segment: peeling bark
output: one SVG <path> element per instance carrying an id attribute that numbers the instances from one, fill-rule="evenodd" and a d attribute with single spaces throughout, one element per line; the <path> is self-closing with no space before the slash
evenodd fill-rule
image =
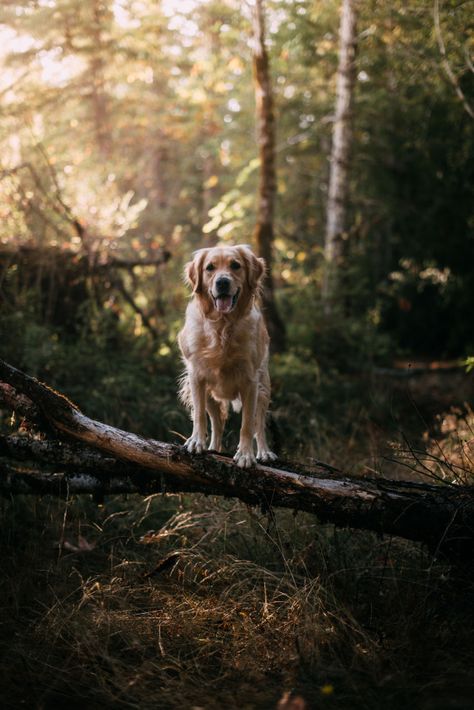
<path id="1" fill-rule="evenodd" d="M 0 360 L 0 380 L 15 388 L 18 397 L 30 399 L 59 436 L 67 436 L 69 441 L 33 438 L 26 436 L 0 436 L 0 492 L 6 495 L 22 493 L 67 495 L 83 493 L 91 494 L 201 492 L 206 494 L 238 498 L 247 504 L 258 505 L 264 509 L 282 507 L 314 513 L 321 522 L 399 536 L 428 544 L 433 549 L 472 558 L 472 545 L 474 534 L 474 491 L 472 487 L 424 484 L 380 479 L 358 479 L 350 477 L 322 462 L 313 462 L 310 466 L 280 461 L 272 466 L 259 465 L 249 470 L 243 470 L 234 465 L 231 458 L 218 454 L 190 455 L 180 446 L 147 439 L 88 418 L 64 396 Z"/>

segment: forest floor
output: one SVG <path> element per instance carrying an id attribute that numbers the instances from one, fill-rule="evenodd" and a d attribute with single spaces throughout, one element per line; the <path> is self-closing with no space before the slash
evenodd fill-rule
<path id="1" fill-rule="evenodd" d="M 18 498 L 2 501 L 0 612 L 0 683 L 2 707 L 63 708 L 277 708 L 377 709 L 468 710 L 474 706 L 474 658 L 473 629 L 474 576 L 471 569 L 453 567 L 421 546 L 398 539 L 320 525 L 313 516 L 280 511 L 264 514 L 237 502 L 210 497 L 168 495 L 145 499 L 116 497 L 99 504 L 86 498 L 71 500 Z M 391 477 L 467 477 L 470 472 L 473 417 L 468 405 L 473 380 L 462 371 L 438 368 L 409 377 L 376 371 L 369 381 L 371 407 L 354 405 L 352 427 L 326 427 L 319 457 L 347 470 Z"/>

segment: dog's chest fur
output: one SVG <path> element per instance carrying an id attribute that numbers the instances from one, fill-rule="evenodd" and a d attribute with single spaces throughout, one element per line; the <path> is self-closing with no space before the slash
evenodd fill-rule
<path id="1" fill-rule="evenodd" d="M 245 373 L 258 371 L 263 356 L 261 340 L 258 336 L 262 318 L 261 313 L 254 308 L 247 316 L 236 322 L 215 322 L 202 317 L 191 309 L 190 317 L 195 321 L 194 326 L 184 339 L 180 337 L 180 342 L 187 368 L 191 367 L 197 378 L 204 380 L 215 399 L 234 400 L 239 394 L 239 386 Z"/>

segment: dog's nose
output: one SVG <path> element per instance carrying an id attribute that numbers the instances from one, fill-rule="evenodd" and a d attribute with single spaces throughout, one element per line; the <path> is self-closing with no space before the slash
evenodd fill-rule
<path id="1" fill-rule="evenodd" d="M 225 276 L 221 276 L 216 279 L 216 285 L 217 293 L 220 294 L 226 294 L 230 291 L 231 282 L 229 278 Z"/>

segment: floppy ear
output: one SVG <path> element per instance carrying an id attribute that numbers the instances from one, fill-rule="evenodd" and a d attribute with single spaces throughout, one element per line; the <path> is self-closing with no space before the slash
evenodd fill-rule
<path id="1" fill-rule="evenodd" d="M 264 258 L 258 257 L 254 257 L 253 268 L 253 279 L 252 288 L 256 290 L 256 289 L 260 288 L 261 285 L 266 272 L 266 263 Z"/>
<path id="2" fill-rule="evenodd" d="M 184 280 L 187 285 L 191 286 L 193 292 L 196 292 L 198 284 L 198 277 L 197 273 L 196 264 L 194 260 L 185 264 L 184 271 Z"/>
<path id="3" fill-rule="evenodd" d="M 246 245 L 240 249 L 246 265 L 247 281 L 250 292 L 254 293 L 260 288 L 266 269 L 265 260 L 256 256 L 250 248 Z"/>
<path id="4" fill-rule="evenodd" d="M 205 253 L 208 249 L 201 249 L 193 253 L 194 259 L 185 265 L 184 274 L 185 282 L 192 287 L 194 293 L 198 294 L 202 292 L 202 267 Z"/>

